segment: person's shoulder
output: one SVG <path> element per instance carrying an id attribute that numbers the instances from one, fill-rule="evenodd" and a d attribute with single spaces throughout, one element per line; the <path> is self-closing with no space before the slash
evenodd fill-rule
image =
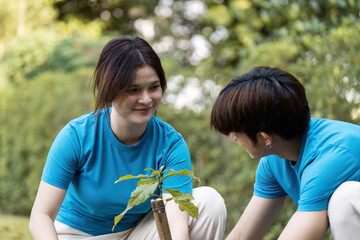
<path id="1" fill-rule="evenodd" d="M 331 128 L 338 131 L 342 131 L 344 129 L 339 129 L 339 127 L 347 129 L 353 129 L 357 131 L 360 131 L 360 126 L 353 123 L 337 120 L 322 118 L 311 118 L 310 121 L 310 126 L 314 128 Z"/>
<path id="2" fill-rule="evenodd" d="M 79 135 L 85 134 L 89 134 L 92 132 L 97 130 L 99 128 L 96 126 L 102 125 L 105 120 L 106 116 L 106 111 L 102 110 L 95 112 L 84 114 L 72 120 L 63 128 L 71 132 L 75 132 Z"/>
<path id="3" fill-rule="evenodd" d="M 89 119 L 94 117 L 96 115 L 93 112 L 91 113 L 84 114 L 71 120 L 70 122 L 76 124 L 81 124 L 89 120 Z"/>
<path id="4" fill-rule="evenodd" d="M 262 157 L 259 162 L 259 166 L 260 165 L 268 167 L 275 167 L 281 165 L 282 165 L 288 160 L 281 158 L 276 155 L 267 155 L 269 156 Z"/>
<path id="5" fill-rule="evenodd" d="M 354 137 L 359 139 L 360 141 L 359 135 L 360 137 L 360 126 L 355 124 L 343 121 L 328 119 L 322 118 L 318 118 L 320 119 L 311 119 L 310 124 L 310 128 L 309 133 L 313 135 L 317 138 L 321 137 L 326 138 L 329 142 L 329 140 L 334 139 L 334 141 L 337 141 L 346 138 L 350 138 Z"/>
<path id="6" fill-rule="evenodd" d="M 172 138 L 174 137 L 177 138 L 182 138 L 182 136 L 173 126 L 157 117 L 158 116 L 153 115 L 151 120 L 153 123 L 154 129 L 155 129 L 163 134 Z"/>
<path id="7" fill-rule="evenodd" d="M 286 161 L 289 161 L 285 159 L 278 156 L 274 154 L 269 155 L 265 156 L 260 159 L 261 162 L 272 163 L 274 163 Z"/>
<path id="8" fill-rule="evenodd" d="M 177 132 L 173 126 L 168 123 L 164 121 L 158 117 L 154 115 L 152 116 L 152 120 L 156 126 L 168 131 L 172 131 Z"/>
<path id="9" fill-rule="evenodd" d="M 94 112 L 89 112 L 91 113 L 84 114 L 74 119 L 72 119 L 69 123 L 69 125 L 74 126 L 83 126 L 92 125 L 96 123 L 96 122 L 100 122 L 104 120 L 107 114 L 106 109 L 102 109 Z"/>
<path id="10" fill-rule="evenodd" d="M 358 156 L 360 155 L 359 145 L 360 143 L 360 126 L 350 123 L 342 121 L 327 119 L 314 119 L 309 132 L 308 137 L 308 142 L 311 146 L 313 151 L 329 152 L 330 155 L 334 151 L 347 150 L 353 153 Z"/>
<path id="11" fill-rule="evenodd" d="M 269 155 L 261 158 L 257 167 L 256 172 L 257 179 L 276 179 L 280 176 L 288 175 L 288 172 L 291 171 L 291 165 L 289 160 L 283 159 L 275 155 Z"/>

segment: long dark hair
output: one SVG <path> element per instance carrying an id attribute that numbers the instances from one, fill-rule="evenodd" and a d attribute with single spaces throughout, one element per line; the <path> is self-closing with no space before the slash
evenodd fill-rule
<path id="1" fill-rule="evenodd" d="M 113 101 L 128 89 L 132 84 L 134 80 L 136 71 L 139 68 L 148 65 L 155 70 L 160 80 L 160 83 L 163 93 L 166 89 L 166 80 L 164 71 L 158 56 L 149 44 L 144 40 L 138 37 L 124 36 L 125 37 L 116 38 L 108 42 L 103 49 L 101 53 L 92 77 L 94 94 L 96 99 L 95 104 L 95 111 L 104 108 L 110 107 Z"/>

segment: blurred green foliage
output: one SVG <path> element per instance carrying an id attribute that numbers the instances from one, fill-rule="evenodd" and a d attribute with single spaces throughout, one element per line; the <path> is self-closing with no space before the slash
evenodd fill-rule
<path id="1" fill-rule="evenodd" d="M 44 27 L 51 27 L 55 24 L 53 20 L 55 19 L 57 10 L 52 7 L 52 0 L 16 0 L 12 1 L 4 0 L 0 0 L 0 44 L 5 41 L 11 39 L 16 35 L 22 34 L 22 33 Z"/>
<path id="2" fill-rule="evenodd" d="M 43 35 L 39 34 L 35 36 L 44 36 L 42 40 L 34 41 L 29 40 L 25 41 L 26 37 L 22 37 L 11 42 L 6 50 L 3 58 L 9 84 L 0 91 L 0 177 L 0 211 L 21 214 L 28 214 L 32 205 L 40 178 L 43 166 L 49 149 L 54 138 L 63 126 L 74 117 L 92 111 L 93 99 L 89 81 L 99 53 L 99 46 L 104 44 L 103 39 L 89 41 L 85 39 L 62 39 L 58 36 L 54 38 L 53 33 L 47 34 L 43 31 Z M 58 39 L 52 43 L 44 46 L 44 42 L 48 39 Z M 21 56 L 27 56 L 29 53 L 31 61 L 26 62 Z M 33 54 L 33 49 L 41 49 L 41 54 Z"/>
<path id="3" fill-rule="evenodd" d="M 252 195 L 255 172 L 258 160 L 250 159 L 248 155 L 227 137 L 210 130 L 209 118 L 212 104 L 218 90 L 233 78 L 258 65 L 268 65 L 284 69 L 294 74 L 304 84 L 313 116 L 343 120 L 360 124 L 360 56 L 360 24 L 359 20 L 360 2 L 356 0 L 326 0 L 322 1 L 308 0 L 293 1 L 275 0 L 264 1 L 258 0 L 202 0 L 121 1 L 27 0 L 6 1 L 0 0 L 4 7 L 0 9 L 0 118 L 0 212 L 13 213 L 27 215 L 30 211 L 50 145 L 60 129 L 70 120 L 93 110 L 93 99 L 90 78 L 102 47 L 112 37 L 125 34 L 136 34 L 144 37 L 144 33 L 137 25 L 142 19 L 154 22 L 154 35 L 147 38 L 160 55 L 168 78 L 169 88 L 157 115 L 174 126 L 186 139 L 192 158 L 195 175 L 200 177 L 203 185 L 210 185 L 219 191 L 224 198 L 228 209 L 227 234 L 235 224 Z M 264 239 L 276 239 L 297 207 L 288 199 L 283 209 Z M 168 96 L 182 96 L 180 92 L 193 82 L 198 82 L 197 86 L 202 94 L 199 99 L 183 108 L 178 108 Z M 192 41 L 197 37 L 203 39 L 207 45 L 208 56 L 196 61 L 192 60 L 196 49 Z M 22 13 L 26 14 L 22 21 L 18 15 Z M 173 87 L 169 86 L 180 79 Z M 38 16 L 33 15 L 38 10 Z"/>
<path id="4" fill-rule="evenodd" d="M 28 228 L 29 220 L 29 218 L 24 216 L 18 216 L 8 215 L 4 214 L 6 215 L 0 215 L 0 239 L 13 240 L 30 240 L 32 239 Z"/>

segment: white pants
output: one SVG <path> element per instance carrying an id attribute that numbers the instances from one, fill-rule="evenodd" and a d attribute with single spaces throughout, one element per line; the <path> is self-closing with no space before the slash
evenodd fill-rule
<path id="1" fill-rule="evenodd" d="M 189 227 L 190 239 L 195 240 L 219 240 L 223 239 L 227 214 L 226 207 L 223 199 L 217 191 L 209 187 L 198 187 L 193 190 L 193 196 L 194 198 L 193 203 L 198 207 L 199 211 L 198 219 L 196 219 L 189 217 L 188 225 Z M 106 234 L 107 235 L 93 236 L 88 234 L 57 221 L 55 221 L 55 226 L 59 240 L 155 240 L 159 239 L 155 221 L 151 210 L 140 222 L 139 224 L 132 229 L 123 232 Z"/>
<path id="2" fill-rule="evenodd" d="M 332 236 L 334 240 L 356 240 L 360 239 L 360 182 L 353 181 L 349 181 L 341 184 L 336 190 L 331 197 L 329 202 L 328 211 L 328 215 Z"/>

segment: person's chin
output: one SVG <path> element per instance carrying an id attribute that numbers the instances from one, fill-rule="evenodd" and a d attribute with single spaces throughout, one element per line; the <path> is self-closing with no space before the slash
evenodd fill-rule
<path id="1" fill-rule="evenodd" d="M 152 116 L 152 114 L 148 113 L 150 114 L 140 116 L 135 119 L 134 118 L 134 122 L 136 122 L 138 124 L 145 124 L 149 122 Z"/>
<path id="2" fill-rule="evenodd" d="M 260 159 L 261 157 L 261 156 L 250 154 L 249 153 L 250 158 L 255 159 Z"/>

